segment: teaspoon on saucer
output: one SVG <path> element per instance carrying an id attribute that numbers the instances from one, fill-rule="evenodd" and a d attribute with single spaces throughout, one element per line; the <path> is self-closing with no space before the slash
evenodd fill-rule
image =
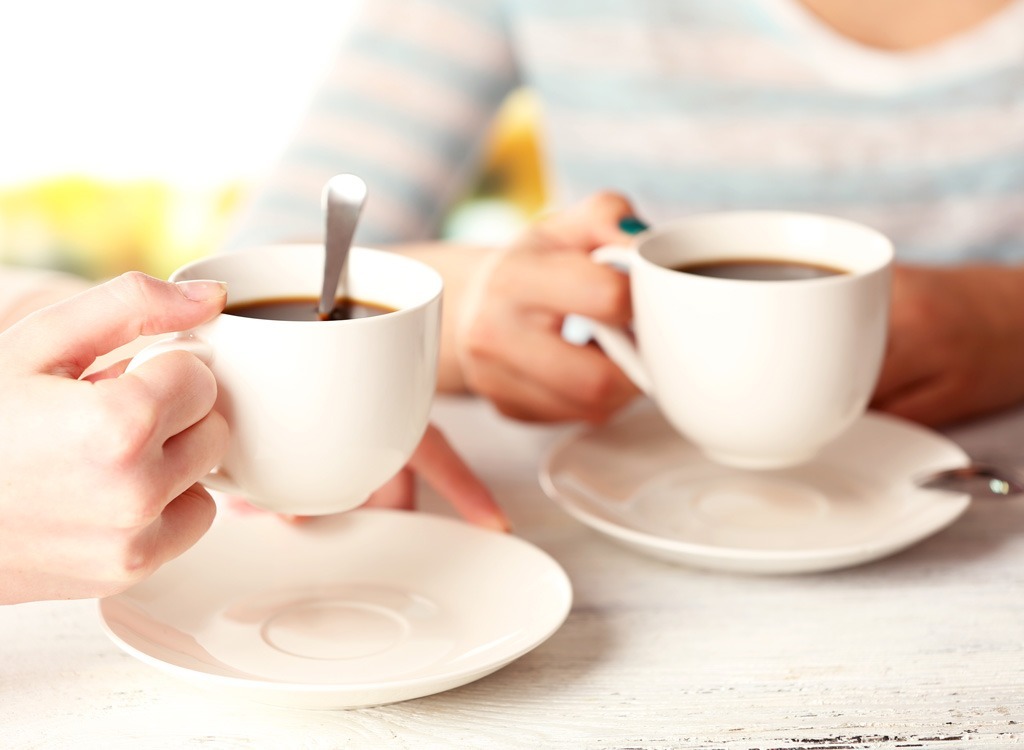
<path id="1" fill-rule="evenodd" d="M 922 488 L 965 493 L 975 497 L 990 496 L 1008 497 L 1024 493 L 1024 484 L 1018 474 L 1009 468 L 987 463 L 973 462 L 965 466 L 939 471 L 916 478 L 915 483 Z"/>

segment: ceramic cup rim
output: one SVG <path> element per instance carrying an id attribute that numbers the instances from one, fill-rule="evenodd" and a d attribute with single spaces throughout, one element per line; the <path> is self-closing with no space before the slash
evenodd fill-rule
<path id="1" fill-rule="evenodd" d="M 850 283 L 857 279 L 886 269 L 894 260 L 895 250 L 892 242 L 886 235 L 866 224 L 845 218 L 810 212 L 771 210 L 745 210 L 696 213 L 660 224 L 636 235 L 633 244 L 641 265 L 654 272 L 667 275 L 689 283 L 764 286 L 764 281 L 720 278 L 677 272 L 670 265 L 684 261 L 720 260 L 724 258 L 759 258 L 820 263 L 838 268 L 845 273 L 835 275 L 788 281 L 785 286 L 829 285 Z M 845 237 L 849 247 L 827 246 L 830 238 Z M 768 242 L 783 243 L 768 246 Z M 758 235 L 753 239 L 746 235 Z"/>
<path id="2" fill-rule="evenodd" d="M 397 305 L 393 300 L 369 299 L 364 301 L 395 308 L 379 314 L 363 318 L 321 321 L 317 320 L 305 321 L 277 320 L 221 314 L 215 318 L 220 325 L 247 327 L 275 328 L 283 326 L 294 331 L 299 328 L 326 331 L 340 326 L 351 327 L 369 327 L 387 325 L 398 318 L 419 314 L 437 301 L 443 295 L 443 279 L 438 271 L 420 260 L 392 252 L 358 245 L 351 248 L 350 261 L 366 260 L 403 267 L 404 271 L 414 271 L 423 279 L 414 284 L 419 291 L 414 295 L 415 301 Z M 322 258 L 323 246 L 317 243 L 270 243 L 199 258 L 178 267 L 169 278 L 171 282 L 212 278 L 208 269 L 220 263 L 235 263 L 234 257 L 249 253 L 251 260 L 259 262 L 259 255 L 277 257 L 284 253 L 292 253 L 299 257 L 298 263 L 308 263 L 312 260 L 306 256 L 313 255 L 315 260 Z M 228 305 L 243 303 L 256 299 L 273 299 L 274 294 L 251 294 L 232 299 L 232 278 L 222 279 L 228 283 Z M 310 296 L 319 296 L 320 287 L 308 291 Z M 247 273 L 241 269 L 233 274 L 236 278 Z"/>

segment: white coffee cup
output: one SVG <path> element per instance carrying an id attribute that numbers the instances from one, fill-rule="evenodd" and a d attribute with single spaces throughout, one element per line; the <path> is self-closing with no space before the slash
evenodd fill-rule
<path id="1" fill-rule="evenodd" d="M 634 334 L 592 322 L 595 340 L 638 386 L 649 395 L 675 429 L 718 463 L 747 468 L 776 468 L 806 462 L 864 413 L 876 383 L 886 345 L 893 246 L 885 236 L 866 226 L 833 217 L 793 212 L 755 211 L 696 214 L 638 234 L 632 247 L 603 247 L 592 253 L 595 261 L 623 267 L 630 273 Z M 744 259 L 789 261 L 835 268 L 845 273 L 809 279 L 776 281 L 713 278 L 672 269 L 700 262 Z"/>
<path id="2" fill-rule="evenodd" d="M 202 481 L 209 487 L 245 497 L 253 504 L 279 513 L 315 515 L 345 511 L 358 506 L 405 465 L 425 432 L 436 383 L 442 289 L 442 277 L 426 265 L 401 255 L 357 247 L 352 248 L 339 290 L 352 299 L 392 307 L 395 311 L 361 319 L 301 322 L 257 319 L 222 313 L 204 325 L 150 345 L 134 358 L 132 366 L 169 350 L 188 349 L 209 364 L 218 384 L 217 410 L 226 417 L 230 430 L 229 446 L 219 467 Z M 322 245 L 277 245 L 212 256 L 185 265 L 171 275 L 171 280 L 212 279 L 228 282 L 228 307 L 244 302 L 291 297 L 319 298 L 325 256 Z"/>

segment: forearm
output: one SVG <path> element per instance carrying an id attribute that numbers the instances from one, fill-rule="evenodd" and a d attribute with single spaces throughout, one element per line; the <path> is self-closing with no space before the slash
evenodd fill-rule
<path id="1" fill-rule="evenodd" d="M 998 341 L 1005 345 L 1001 355 L 1006 358 L 1005 365 L 1009 371 L 1021 373 L 1024 380 L 1024 265 L 1011 265 L 966 265 L 960 269 L 951 269 L 949 273 L 959 273 L 968 288 L 978 310 Z"/>
<path id="2" fill-rule="evenodd" d="M 457 354 L 456 340 L 458 325 L 471 283 L 485 261 L 495 251 L 484 246 L 439 242 L 393 245 L 387 249 L 413 257 L 431 266 L 443 276 L 445 286 L 442 308 L 441 347 L 438 377 L 438 390 L 444 392 L 465 392 L 467 389 Z"/>
<path id="3" fill-rule="evenodd" d="M 888 350 L 873 401 L 873 407 L 935 427 L 998 410 L 1024 402 L 1024 266 L 977 264 L 954 266 L 920 266 L 900 264 L 894 267 Z"/>

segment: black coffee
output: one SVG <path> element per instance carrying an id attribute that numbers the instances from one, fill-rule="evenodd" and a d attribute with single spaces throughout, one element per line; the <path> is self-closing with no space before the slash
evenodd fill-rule
<path id="1" fill-rule="evenodd" d="M 371 317 L 395 311 L 395 308 L 379 304 L 345 298 L 336 299 L 335 307 L 328 316 L 321 316 L 318 311 L 319 299 L 311 297 L 289 297 L 256 300 L 235 304 L 228 304 L 223 313 L 244 317 L 270 320 L 293 321 L 345 320 Z"/>
<path id="2" fill-rule="evenodd" d="M 729 259 L 727 260 L 704 261 L 676 266 L 673 270 L 696 275 L 727 279 L 767 281 L 804 280 L 846 274 L 845 270 L 823 265 L 787 260 L 759 259 Z"/>

